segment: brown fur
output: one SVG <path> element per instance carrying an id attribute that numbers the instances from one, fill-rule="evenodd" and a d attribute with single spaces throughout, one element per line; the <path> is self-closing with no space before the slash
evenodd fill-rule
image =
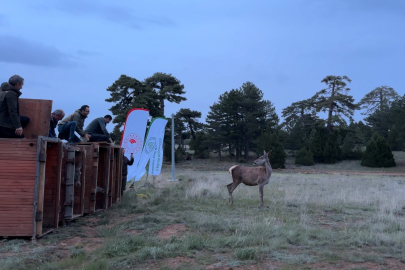
<path id="1" fill-rule="evenodd" d="M 263 206 L 263 189 L 264 185 L 268 184 L 271 176 L 272 170 L 269 160 L 268 155 L 272 152 L 266 153 L 264 150 L 264 155 L 255 160 L 252 164 L 260 165 L 264 165 L 266 166 L 252 167 L 247 167 L 236 165 L 232 166 L 229 170 L 229 172 L 232 176 L 233 182 L 227 185 L 228 190 L 230 198 L 229 199 L 230 204 L 233 204 L 233 198 L 232 193 L 240 183 L 250 186 L 254 186 L 259 185 L 260 199 L 260 203 L 259 207 Z"/>

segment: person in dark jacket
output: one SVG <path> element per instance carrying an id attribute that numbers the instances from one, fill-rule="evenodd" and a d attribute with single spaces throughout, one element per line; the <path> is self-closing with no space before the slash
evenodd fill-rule
<path id="1" fill-rule="evenodd" d="M 127 179 L 128 171 L 128 166 L 132 166 L 134 162 L 134 159 L 133 154 L 132 152 L 130 157 L 131 159 L 130 161 L 124 154 L 123 158 L 122 175 L 122 187 L 121 194 L 123 197 L 123 194 L 126 188 Z"/>
<path id="2" fill-rule="evenodd" d="M 20 116 L 19 109 L 19 99 L 24 82 L 24 79 L 18 75 L 14 75 L 10 77 L 8 84 L 7 82 L 2 83 L 0 89 L 0 138 L 24 138 L 23 130 L 28 124 L 30 120 L 28 116 Z"/>
<path id="3" fill-rule="evenodd" d="M 68 116 L 59 122 L 58 126 L 59 138 L 62 139 L 68 140 L 68 144 L 75 145 L 81 141 L 74 133 L 75 131 L 83 138 L 88 142 L 91 136 L 83 130 L 84 122 L 90 112 L 89 105 L 84 105 L 79 109 L 72 114 Z"/>
<path id="4" fill-rule="evenodd" d="M 106 116 L 97 118 L 90 122 L 90 124 L 86 127 L 85 131 L 89 134 L 91 135 L 90 142 L 108 141 L 112 143 L 114 143 L 113 142 L 109 133 L 106 128 L 106 125 L 112 120 L 112 116 L 110 115 L 104 115 Z"/>
<path id="5" fill-rule="evenodd" d="M 57 137 L 55 131 L 55 129 L 59 121 L 63 119 L 65 115 L 64 111 L 60 109 L 57 109 L 51 114 L 49 132 L 48 137 L 52 138 L 56 138 Z"/>

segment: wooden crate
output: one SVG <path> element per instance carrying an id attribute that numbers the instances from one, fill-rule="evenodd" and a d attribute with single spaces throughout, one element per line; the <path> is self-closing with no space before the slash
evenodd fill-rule
<path id="1" fill-rule="evenodd" d="M 58 227 L 59 219 L 59 209 L 60 193 L 62 149 L 62 144 L 60 140 L 39 136 L 38 139 L 0 139 L 0 162 L 1 166 L 0 175 L 0 236 L 30 236 L 34 238 L 44 234 Z"/>
<path id="2" fill-rule="evenodd" d="M 26 128 L 24 128 L 24 137 L 28 139 L 35 139 L 39 137 L 39 136 L 43 136 L 47 137 L 49 133 L 50 120 L 52 107 L 52 100 L 27 99 L 21 98 L 19 100 L 20 115 L 28 116 L 30 118 L 30 122 Z"/>
<path id="3" fill-rule="evenodd" d="M 84 214 L 84 202 L 85 188 L 86 154 L 86 150 L 77 147 L 67 146 L 64 150 L 64 157 L 62 160 L 62 178 L 61 191 L 60 202 L 61 208 L 59 220 L 63 222 L 71 220 L 79 217 Z M 82 167 L 80 170 L 81 174 L 79 179 L 80 183 L 80 186 L 76 186 L 74 182 L 75 173 L 78 166 Z"/>

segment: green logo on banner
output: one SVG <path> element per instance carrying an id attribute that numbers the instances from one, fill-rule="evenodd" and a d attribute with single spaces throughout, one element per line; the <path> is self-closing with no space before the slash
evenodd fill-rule
<path id="1" fill-rule="evenodd" d="M 156 139 L 155 137 L 151 137 L 147 142 L 145 146 L 145 151 L 148 155 L 149 154 L 156 148 Z"/>

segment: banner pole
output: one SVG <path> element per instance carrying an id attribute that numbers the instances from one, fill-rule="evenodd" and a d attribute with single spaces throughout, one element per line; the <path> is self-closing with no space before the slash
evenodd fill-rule
<path id="1" fill-rule="evenodd" d="M 175 150 L 174 133 L 174 114 L 172 114 L 172 135 L 171 133 L 172 137 L 172 176 L 171 180 L 174 181 L 175 181 Z"/>

